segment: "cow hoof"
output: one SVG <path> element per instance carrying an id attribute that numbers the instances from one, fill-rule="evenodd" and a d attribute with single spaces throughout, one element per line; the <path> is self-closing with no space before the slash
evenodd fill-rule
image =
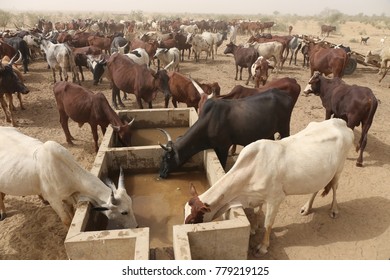
<path id="1" fill-rule="evenodd" d="M 6 217 L 6 213 L 2 213 L 1 215 L 0 213 L 0 221 L 4 220 Z"/>
<path id="2" fill-rule="evenodd" d="M 356 166 L 359 167 L 363 167 L 363 164 L 360 162 L 356 162 Z"/>
<path id="3" fill-rule="evenodd" d="M 259 245 L 256 250 L 255 250 L 253 254 L 254 254 L 254 256 L 258 258 L 259 257 L 261 257 L 268 253 L 267 247 L 263 245 Z"/>
<path id="4" fill-rule="evenodd" d="M 333 211 L 332 210 L 329 214 L 332 219 L 336 219 L 338 216 L 338 212 Z"/>
<path id="5" fill-rule="evenodd" d="M 310 212 L 310 210 L 306 205 L 302 207 L 300 211 L 300 214 L 303 216 L 305 216 L 309 214 Z"/>

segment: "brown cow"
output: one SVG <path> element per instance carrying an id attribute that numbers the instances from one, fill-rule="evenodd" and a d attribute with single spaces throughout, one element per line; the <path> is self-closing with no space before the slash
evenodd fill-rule
<path id="1" fill-rule="evenodd" d="M 257 50 L 251 47 L 247 48 L 240 46 L 238 46 L 230 42 L 227 46 L 224 52 L 224 54 L 232 54 L 234 55 L 236 71 L 235 80 L 237 80 L 238 72 L 238 66 L 240 66 L 240 80 L 242 80 L 242 69 L 244 68 L 248 68 L 248 78 L 246 82 L 246 86 L 248 84 L 251 77 L 252 76 L 251 71 L 251 67 L 258 57 L 259 56 Z"/>
<path id="2" fill-rule="evenodd" d="M 89 36 L 88 38 L 88 42 L 90 46 L 93 46 L 105 51 L 106 54 L 111 54 L 110 49 L 111 44 L 112 40 L 110 38 L 106 37 L 93 36 Z"/>
<path id="3" fill-rule="evenodd" d="M 328 37 L 330 32 L 335 31 L 336 31 L 336 26 L 324 25 L 322 25 L 321 28 L 321 35 L 323 36 L 325 33 L 327 38 Z"/>
<path id="4" fill-rule="evenodd" d="M 347 126 L 352 129 L 362 124 L 362 133 L 358 144 L 356 147 L 356 151 L 360 151 L 356 164 L 356 166 L 363 167 L 363 152 L 367 143 L 367 137 L 368 131 L 372 123 L 378 105 L 378 101 L 370 88 L 354 85 L 349 85 L 347 84 L 339 78 L 328 79 L 324 77 L 317 71 L 311 78 L 304 92 L 307 94 L 312 92 L 315 94 L 320 96 L 322 103 L 326 111 L 325 119 L 329 119 L 332 117 L 344 119 L 347 123 Z"/>
<path id="5" fill-rule="evenodd" d="M 309 48 L 308 52 L 309 54 L 309 58 L 311 73 L 311 78 L 316 70 L 326 75 L 333 74 L 333 77 L 337 77 L 341 78 L 344 74 L 344 69 L 348 60 L 348 56 L 345 50 L 341 49 L 325 48 L 320 45 L 322 44 L 315 44 L 312 42 L 308 43 Z"/>
<path id="6" fill-rule="evenodd" d="M 253 64 L 251 67 L 251 72 L 255 83 L 254 88 L 259 88 L 261 82 L 261 85 L 265 85 L 266 82 L 269 76 L 268 69 L 272 69 L 275 68 L 270 65 L 269 61 L 262 56 L 260 56 Z"/>
<path id="7" fill-rule="evenodd" d="M 56 83 L 53 89 L 60 117 L 60 122 L 65 134 L 67 143 L 74 145 L 72 141 L 74 139 L 70 133 L 68 125 L 68 120 L 69 118 L 78 123 L 80 127 L 85 123 L 89 123 L 91 127 L 92 132 L 95 145 L 95 152 L 97 152 L 99 148 L 98 143 L 98 137 L 97 126 L 100 126 L 103 134 L 105 134 L 107 126 L 110 124 L 119 137 L 118 138 L 123 146 L 131 146 L 131 126 L 134 120 L 134 119 L 129 123 L 120 119 L 113 109 L 110 106 L 103 93 L 95 93 L 78 85 L 71 83 L 62 81 Z"/>
<path id="8" fill-rule="evenodd" d="M 197 110 L 200 103 L 202 94 L 205 93 L 206 96 L 212 94 L 216 96 L 220 96 L 220 87 L 217 82 L 213 83 L 201 83 L 195 82 L 202 88 L 198 90 L 193 83 L 191 79 L 177 72 L 168 72 L 169 79 L 169 83 L 168 81 L 170 96 L 172 96 L 172 103 L 175 108 L 177 107 L 177 102 L 185 103 L 189 107 L 193 107 Z M 169 98 L 165 100 L 165 107 L 168 107 Z"/>
<path id="9" fill-rule="evenodd" d="M 133 93 L 136 97 L 137 102 L 140 109 L 144 108 L 143 107 L 141 98 L 142 99 L 149 104 L 149 108 L 152 108 L 152 101 L 155 98 L 158 91 L 162 91 L 165 95 L 165 100 L 169 99 L 168 86 L 168 80 L 169 78 L 166 70 L 161 70 L 156 73 L 152 72 L 145 64 L 140 65 L 135 63 L 125 55 L 117 53 L 115 53 L 107 60 L 108 76 L 112 84 L 112 103 L 115 109 L 117 106 L 117 99 L 120 106 L 125 106 L 120 99 L 120 90 L 129 93 Z"/>

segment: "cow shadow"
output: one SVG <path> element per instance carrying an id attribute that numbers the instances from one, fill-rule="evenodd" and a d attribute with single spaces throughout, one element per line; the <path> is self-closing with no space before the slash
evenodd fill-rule
<path id="1" fill-rule="evenodd" d="M 38 198 L 30 197 L 26 199 L 21 199 L 10 196 L 6 196 L 5 201 L 7 205 L 7 216 L 5 220 L 0 222 L 0 227 L 2 232 L 1 236 L 5 246 L 0 249 L 0 259 L 5 260 L 18 260 L 23 259 L 30 260 L 53 259 L 67 259 L 64 245 L 63 244 L 67 233 L 67 229 L 61 222 L 58 216 L 50 206 L 39 202 Z M 56 256 L 50 255 L 53 249 L 55 247 Z M 3 226 L 2 223 L 7 226 Z"/>
<path id="2" fill-rule="evenodd" d="M 331 219 L 328 214 L 329 212 L 329 205 L 313 209 L 312 217 L 309 222 L 295 223 L 279 227 L 274 227 L 271 236 L 271 244 L 267 254 L 259 258 L 254 257 L 252 252 L 260 241 L 264 232 L 263 228 L 257 231 L 255 235 L 250 237 L 250 251 L 248 255 L 249 259 L 266 259 L 270 260 L 277 259 L 290 259 L 287 248 L 298 247 L 303 251 L 306 246 L 308 250 L 322 246 L 332 244 L 343 242 L 355 242 L 374 239 L 387 231 L 390 225 L 390 208 L 390 200 L 385 198 L 376 196 L 372 197 L 356 199 L 347 202 L 339 203 L 340 215 L 337 219 Z M 295 259 L 304 259 L 308 256 L 297 254 L 293 255 Z M 356 258 L 361 258 L 359 249 L 357 247 L 356 252 Z M 345 252 L 340 251 L 340 258 Z M 332 251 L 337 253 L 337 247 Z M 337 256 L 332 256 L 337 260 Z M 378 243 L 384 241 L 378 240 Z M 389 248 L 383 248 L 385 251 Z M 296 215 L 300 215 L 297 211 Z M 260 218 L 264 221 L 263 217 Z M 341 246 L 340 250 L 343 250 Z"/>
<path id="3" fill-rule="evenodd" d="M 378 138 L 369 131 L 368 133 L 367 144 L 363 154 L 363 166 L 381 167 L 385 165 L 390 165 L 390 145 L 384 142 Z M 354 135 L 355 137 L 354 146 L 354 150 L 361 136 L 361 128 L 354 128 Z M 354 158 L 349 157 L 348 159 L 352 159 L 356 160 L 358 156 L 358 153 L 354 153 Z"/>

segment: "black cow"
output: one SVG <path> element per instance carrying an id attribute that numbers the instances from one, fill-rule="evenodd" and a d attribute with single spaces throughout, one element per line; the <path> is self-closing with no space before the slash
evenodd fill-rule
<path id="1" fill-rule="evenodd" d="M 214 148 L 222 166 L 225 167 L 230 146 L 234 144 L 245 146 L 259 139 L 274 139 L 275 132 L 279 132 L 282 138 L 290 135 L 290 121 L 294 100 L 284 91 L 277 89 L 271 89 L 261 94 L 255 95 L 240 99 L 232 100 L 210 99 L 206 102 L 196 123 L 188 129 L 188 131 L 174 143 L 169 135 L 166 131 L 162 130 L 168 136 L 168 143 L 165 145 L 160 145 L 165 151 L 160 168 L 160 178 L 166 178 L 170 172 L 183 164 L 190 158 L 197 153 L 203 150 Z"/>
<path id="2" fill-rule="evenodd" d="M 7 122 L 11 122 L 13 126 L 17 126 L 13 116 L 13 111 L 11 110 L 12 100 L 12 93 L 19 92 L 26 95 L 29 91 L 28 89 L 19 78 L 13 70 L 12 65 L 16 61 L 17 53 L 10 61 L 7 65 L 3 65 L 0 60 L 0 102 L 5 114 L 5 118 Z M 4 99 L 4 94 L 7 96 L 9 104 L 8 105 Z"/>
<path id="3" fill-rule="evenodd" d="M 30 54 L 28 46 L 26 41 L 19 37 L 13 37 L 11 38 L 4 38 L 5 41 L 10 45 L 15 48 L 16 52 L 19 51 L 21 52 L 23 61 L 24 74 L 25 74 L 29 71 L 28 68 Z"/>

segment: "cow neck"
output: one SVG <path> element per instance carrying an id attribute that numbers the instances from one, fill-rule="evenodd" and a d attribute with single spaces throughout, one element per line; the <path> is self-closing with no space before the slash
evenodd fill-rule
<path id="1" fill-rule="evenodd" d="M 109 106 L 105 107 L 105 111 L 108 120 L 110 124 L 114 125 L 115 126 L 123 126 L 123 124 L 117 113 L 112 109 L 108 103 L 106 104 Z"/>

